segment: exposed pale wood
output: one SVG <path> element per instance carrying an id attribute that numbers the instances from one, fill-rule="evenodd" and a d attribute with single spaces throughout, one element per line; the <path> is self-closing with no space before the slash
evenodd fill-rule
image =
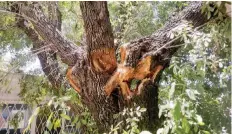
<path id="1" fill-rule="evenodd" d="M 117 66 L 115 54 L 115 50 L 112 48 L 101 48 L 103 49 L 99 49 L 92 51 L 91 52 L 89 56 L 90 62 L 92 63 L 91 66 L 92 64 L 92 69 L 98 73 L 102 73 L 102 74 L 106 73 L 111 74 L 113 73 Z"/>
<path id="2" fill-rule="evenodd" d="M 76 82 L 73 77 L 72 71 L 72 67 L 69 67 L 66 74 L 66 78 L 67 78 L 71 86 L 79 93 L 81 92 L 80 88 Z"/>

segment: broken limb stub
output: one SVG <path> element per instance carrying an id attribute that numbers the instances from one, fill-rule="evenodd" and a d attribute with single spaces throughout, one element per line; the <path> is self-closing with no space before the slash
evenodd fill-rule
<path id="1" fill-rule="evenodd" d="M 161 65 L 157 65 L 152 71 L 152 57 L 150 56 L 148 56 L 139 61 L 135 68 L 124 66 L 123 63 L 125 59 L 126 54 L 124 49 L 122 47 L 121 50 L 121 58 L 122 56 L 121 62 L 118 66 L 116 70 L 112 76 L 106 84 L 104 88 L 105 91 L 108 96 L 115 90 L 117 86 L 120 86 L 121 91 L 123 96 L 126 100 L 130 99 L 135 93 L 136 95 L 140 94 L 142 88 L 148 81 L 153 80 L 154 80 L 157 75 L 163 68 L 163 66 Z M 137 87 L 133 92 L 130 88 L 130 81 L 134 79 L 141 80 L 141 82 L 135 87 Z"/>
<path id="2" fill-rule="evenodd" d="M 66 72 L 66 77 L 68 80 L 71 86 L 79 93 L 81 92 L 81 91 L 78 85 L 75 81 L 72 76 L 73 76 L 72 71 L 72 67 L 68 67 L 67 74 Z"/>
<path id="3" fill-rule="evenodd" d="M 161 65 L 157 65 L 152 72 L 153 72 L 152 75 L 152 80 L 153 82 L 156 78 L 158 74 L 158 73 L 165 67 Z"/>
<path id="4" fill-rule="evenodd" d="M 97 49 L 90 52 L 90 60 L 91 60 L 90 62 L 93 70 L 98 73 L 105 73 L 112 74 L 115 69 L 117 66 L 116 58 L 115 56 L 115 52 L 114 48 L 105 48 L 101 49 Z"/>

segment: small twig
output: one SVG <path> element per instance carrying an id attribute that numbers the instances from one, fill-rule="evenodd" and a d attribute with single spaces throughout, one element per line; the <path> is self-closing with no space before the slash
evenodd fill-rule
<path id="1" fill-rule="evenodd" d="M 194 31 L 196 31 L 207 25 L 209 22 L 212 22 L 210 21 L 207 22 L 195 28 Z"/>
<path id="2" fill-rule="evenodd" d="M 0 12 L 12 14 L 20 16 L 33 22 L 37 24 L 39 22 L 31 18 L 21 14 L 9 11 L 0 9 Z"/>
<path id="3" fill-rule="evenodd" d="M 179 36 L 177 37 L 172 40 L 168 42 L 164 45 L 154 52 L 150 52 L 144 55 L 143 58 L 150 55 L 155 55 L 156 54 L 161 50 L 172 43 L 178 40 L 181 36 Z"/>
<path id="4" fill-rule="evenodd" d="M 153 55 L 157 54 L 159 51 L 165 48 L 173 48 L 171 47 L 173 46 L 167 47 L 167 46 L 176 41 L 182 37 L 180 34 L 179 36 L 168 42 L 161 47 L 157 50 L 154 52 L 150 52 L 144 55 L 143 58 L 147 57 L 145 56 Z M 212 21 L 209 21 L 195 28 L 194 31 L 195 31 L 200 29 Z M 178 45 L 174 46 L 173 47 L 178 47 L 176 46 Z"/>
<path id="5" fill-rule="evenodd" d="M 165 48 L 175 48 L 176 47 L 185 46 L 187 44 L 182 44 L 178 45 L 167 47 Z"/>
<path id="6" fill-rule="evenodd" d="M 40 51 L 40 50 L 48 48 L 52 46 L 54 44 L 48 44 L 50 45 L 45 45 L 39 48 L 32 50 L 30 51 L 33 52 Z"/>

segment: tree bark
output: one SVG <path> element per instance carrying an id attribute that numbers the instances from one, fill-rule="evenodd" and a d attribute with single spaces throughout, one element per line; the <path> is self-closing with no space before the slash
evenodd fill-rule
<path id="1" fill-rule="evenodd" d="M 90 56 L 97 51 L 106 48 L 110 48 L 114 46 L 106 43 L 111 43 L 110 39 L 112 39 L 111 33 L 109 33 L 111 30 L 110 25 L 108 19 L 102 22 L 101 19 L 102 16 L 108 17 L 108 14 L 106 10 L 105 2 L 81 2 L 81 8 L 85 25 L 85 31 L 87 35 L 87 45 L 89 54 L 87 58 L 91 62 L 86 61 L 86 63 L 81 66 L 73 66 L 73 74 L 76 78 L 78 84 L 81 89 L 81 94 L 83 101 L 88 107 L 96 120 L 99 127 L 100 131 L 106 131 L 114 121 L 112 120 L 113 115 L 125 107 L 127 107 L 126 103 L 122 103 L 123 101 L 118 97 L 119 93 L 114 93 L 107 98 L 104 92 L 104 87 L 110 77 L 112 71 L 108 71 L 104 65 L 107 64 L 100 64 L 108 61 L 103 58 L 102 61 L 95 64 L 97 66 L 91 66 L 89 69 L 89 64 L 94 64 L 94 57 Z M 126 56 L 124 66 L 131 67 L 135 67 L 141 59 L 149 55 L 151 55 L 153 59 L 153 69 L 158 65 L 162 65 L 165 69 L 168 66 L 171 58 L 178 48 L 178 47 L 167 49 L 166 47 L 181 43 L 179 38 L 175 39 L 174 41 L 168 36 L 173 29 L 180 25 L 184 24 L 183 19 L 190 23 L 195 27 L 196 27 L 206 22 L 205 16 L 201 14 L 201 2 L 193 2 L 185 9 L 177 15 L 172 18 L 167 22 L 163 28 L 159 30 L 151 36 L 139 39 L 123 45 L 126 51 Z M 148 90 L 144 89 L 141 95 L 137 97 L 132 101 L 142 105 L 148 109 L 147 115 L 147 119 L 149 122 L 149 124 L 154 124 L 159 121 L 158 116 L 158 83 L 161 78 L 157 77 L 154 82 L 150 82 L 146 87 L 149 88 Z M 107 50 L 102 53 L 97 53 L 97 55 L 105 55 L 106 52 L 110 53 L 110 50 Z M 114 59 L 114 55 L 108 56 Z M 97 71 L 96 67 L 100 66 L 98 70 Z M 95 31 L 100 31 L 100 35 L 98 32 Z M 101 24 L 97 23 L 101 21 Z M 104 23 L 104 26 L 100 25 Z M 99 46 L 100 42 L 102 44 Z M 103 34 L 107 33 L 108 35 Z M 152 84 L 157 83 L 154 85 Z"/>
<path id="2" fill-rule="evenodd" d="M 44 40 L 49 44 L 51 44 L 51 50 L 58 53 L 64 63 L 68 64 L 72 69 L 72 76 L 80 89 L 80 93 L 83 102 L 89 109 L 97 123 L 100 132 L 107 131 L 110 125 L 114 124 L 113 115 L 117 113 L 125 107 L 129 106 L 121 99 L 118 89 L 109 96 L 105 95 L 104 87 L 114 71 L 116 71 L 117 66 L 114 46 L 112 28 L 109 19 L 109 15 L 106 2 L 80 2 L 80 5 L 83 17 L 87 43 L 86 48 L 77 46 L 65 38 L 61 34 L 52 23 L 50 23 L 41 10 L 34 5 L 22 6 L 20 14 L 26 18 L 30 18 L 30 22 L 32 23 L 34 28 L 42 38 Z M 169 36 L 171 31 L 181 25 L 185 25 L 184 20 L 196 27 L 202 25 L 207 21 L 205 16 L 201 12 L 202 2 L 192 2 L 189 6 L 172 18 L 159 30 L 150 36 L 135 40 L 123 45 L 122 46 L 126 52 L 124 66 L 133 68 L 144 58 L 148 56 L 152 56 L 152 65 L 151 69 L 157 67 L 158 65 L 162 65 L 164 70 L 168 66 L 172 55 L 177 51 L 178 47 L 167 48 L 167 46 L 173 46 L 182 42 L 179 37 L 174 39 L 174 40 Z M 144 85 L 144 89 L 139 96 L 135 96 L 131 101 L 147 108 L 147 112 L 145 116 L 145 120 L 152 129 L 159 123 L 158 114 L 158 88 L 160 77 L 156 77 L 155 81 L 150 81 Z M 41 39 L 38 37 L 35 42 Z M 45 62 L 42 59 L 41 62 Z"/>
<path id="3" fill-rule="evenodd" d="M 104 73 L 112 74 L 116 67 L 116 61 L 114 45 L 114 39 L 112 31 L 111 24 L 109 18 L 109 14 L 107 6 L 107 2 L 93 2 L 87 1 L 85 2 L 80 2 L 80 7 L 81 9 L 84 22 L 84 26 L 86 34 L 87 49 L 88 53 L 88 57 L 92 70 L 98 73 Z"/>
<path id="4" fill-rule="evenodd" d="M 33 29 L 39 34 L 39 38 L 40 40 L 44 40 L 49 44 L 50 48 L 58 54 L 63 62 L 68 65 L 71 66 L 75 65 L 77 60 L 81 61 L 86 54 L 85 49 L 86 48 L 79 46 L 75 45 L 75 44 L 64 37 L 58 29 L 55 24 L 49 21 L 49 20 L 44 14 L 39 3 L 37 2 L 33 2 L 33 4 L 29 4 L 25 2 L 21 3 L 19 1 L 19 11 L 20 15 L 30 22 L 28 25 L 33 24 Z"/>
<path id="5" fill-rule="evenodd" d="M 37 55 L 40 61 L 41 66 L 43 71 L 47 77 L 48 79 L 55 88 L 61 88 L 62 85 L 65 80 L 64 79 L 65 77 L 61 74 L 56 55 L 56 53 L 55 51 L 50 49 L 49 47 L 49 43 L 43 40 L 41 40 L 39 36 L 34 29 L 33 29 L 27 25 L 29 22 L 23 18 L 19 16 L 18 15 L 17 26 L 21 29 L 22 29 L 31 40 L 33 43 L 33 49 L 32 49 Z M 60 31 L 60 28 L 59 29 Z"/>
<path id="6" fill-rule="evenodd" d="M 173 54 L 177 51 L 178 47 L 171 48 L 167 49 L 168 46 L 172 46 L 181 43 L 180 38 L 171 39 L 169 35 L 172 30 L 177 27 L 186 23 L 182 21 L 184 20 L 191 24 L 195 27 L 199 26 L 203 24 L 207 21 L 206 17 L 201 13 L 201 2 L 192 2 L 188 7 L 178 14 L 170 19 L 165 25 L 165 26 L 152 35 L 147 37 L 142 38 L 131 42 L 127 44 L 122 45 L 126 51 L 126 56 L 124 66 L 131 67 L 135 67 L 141 59 L 149 55 L 151 55 L 153 59 L 153 69 L 158 65 L 162 65 L 164 68 L 168 67 L 171 58 Z M 73 71 L 78 73 L 76 73 L 77 79 L 83 81 L 80 84 L 82 88 L 82 92 L 81 93 L 83 100 L 88 100 L 85 104 L 89 107 L 91 112 L 94 113 L 94 117 L 99 124 L 99 128 L 102 128 L 102 130 L 106 130 L 109 126 L 108 125 L 113 123 L 112 118 L 113 114 L 120 110 L 119 108 L 122 108 L 128 106 L 124 103 L 117 102 L 119 103 L 114 102 L 113 95 L 110 96 L 111 99 L 105 98 L 103 89 L 106 82 L 109 77 L 106 75 L 102 76 L 90 71 L 86 71 L 86 75 L 82 75 L 82 77 L 77 77 L 80 76 L 80 68 Z M 155 124 L 159 122 L 158 115 L 158 83 L 161 78 L 157 77 L 154 82 L 151 82 L 147 85 L 145 85 L 148 89 L 145 88 L 140 96 L 135 97 L 134 102 L 147 108 L 148 111 L 146 115 L 146 120 L 150 123 L 146 126 L 153 126 L 150 124 Z M 98 18 L 99 14 L 91 13 L 92 18 Z M 91 37 L 98 35 L 96 33 L 92 32 Z M 84 81 L 82 80 L 87 77 L 89 81 Z M 105 115 L 105 118 L 101 118 L 101 115 Z M 119 97 L 115 100 L 119 101 Z M 82 12 L 86 12 L 83 9 Z M 94 12 L 100 12 L 99 10 Z M 86 33 L 88 30 L 86 27 Z M 150 129 L 154 128 L 154 126 Z M 112 109 L 114 110 L 107 110 Z M 104 46 L 101 47 L 104 48 Z"/>

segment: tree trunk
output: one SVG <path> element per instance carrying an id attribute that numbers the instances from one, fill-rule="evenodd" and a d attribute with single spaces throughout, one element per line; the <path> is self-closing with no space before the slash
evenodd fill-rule
<path id="1" fill-rule="evenodd" d="M 119 112 L 125 107 L 129 107 L 128 102 L 123 100 L 126 99 L 119 96 L 123 93 L 116 89 L 109 96 L 106 95 L 105 86 L 114 73 L 118 71 L 119 66 L 116 62 L 114 43 L 114 40 L 106 2 L 91 2 L 80 2 L 80 5 L 82 13 L 86 35 L 86 48 L 77 46 L 63 37 L 53 24 L 52 25 L 43 14 L 41 10 L 32 6 L 32 8 L 26 7 L 21 8 L 21 13 L 34 20 L 31 22 L 38 33 L 48 44 L 53 44 L 49 47 L 59 55 L 64 63 L 68 64 L 72 71 L 71 76 L 77 87 L 80 89 L 79 94 L 81 95 L 83 103 L 88 107 L 94 118 L 97 123 L 100 132 L 104 132 L 108 130 L 113 123 L 114 125 L 113 115 Z M 129 102 L 129 104 L 134 102 L 141 106 L 147 108 L 144 121 L 148 127 L 152 130 L 159 125 L 158 110 L 158 87 L 161 73 L 168 65 L 173 54 L 177 51 L 178 47 L 166 48 L 169 46 L 173 46 L 182 42 L 179 37 L 173 39 L 169 36 L 172 31 L 179 26 L 185 25 L 184 20 L 196 27 L 206 23 L 206 17 L 201 14 L 201 2 L 192 2 L 189 6 L 168 21 L 165 26 L 150 36 L 139 39 L 126 44 L 122 45 L 124 56 L 124 63 L 119 65 L 126 68 L 134 69 L 143 59 L 151 55 L 151 65 L 149 68 L 149 72 L 158 66 L 162 66 L 162 71 L 158 70 L 159 75 L 154 79 L 149 79 L 149 81 L 144 84 L 140 94 L 135 95 Z M 123 89 L 119 86 L 117 89 Z M 144 79 L 148 79 L 147 75 Z M 131 79 L 127 82 L 130 83 Z M 138 83 L 139 86 L 142 83 Z"/>
<path id="2" fill-rule="evenodd" d="M 171 58 L 178 48 L 178 47 L 168 49 L 165 47 L 175 45 L 181 43 L 180 38 L 172 39 L 168 36 L 173 29 L 185 23 L 181 20 L 185 20 L 192 24 L 195 27 L 202 25 L 206 22 L 205 16 L 201 14 L 201 2 L 193 2 L 188 7 L 178 14 L 169 20 L 163 28 L 159 30 L 151 36 L 139 39 L 131 42 L 122 46 L 126 49 L 126 56 L 124 66 L 129 67 L 135 67 L 142 58 L 151 55 L 153 60 L 153 69 L 158 65 L 162 65 L 164 68 L 168 67 Z M 86 63 L 84 67 L 80 67 L 74 66 L 73 72 L 78 81 L 81 88 L 81 94 L 83 101 L 89 108 L 94 117 L 98 124 L 100 131 L 104 131 L 108 129 L 113 122 L 113 115 L 123 109 L 124 107 L 128 107 L 128 105 L 118 97 L 119 93 L 117 92 L 112 93 L 111 96 L 107 97 L 104 92 L 104 87 L 110 77 L 110 74 L 113 72 L 105 73 L 109 70 L 104 70 L 104 66 L 99 74 L 93 67 L 86 70 L 88 63 Z M 81 7 L 84 20 L 85 24 L 85 31 L 87 34 L 87 42 L 90 41 L 86 44 L 89 48 L 89 53 L 95 52 L 95 50 L 100 50 L 106 47 L 110 48 L 114 46 L 109 44 L 113 41 L 109 41 L 112 37 L 110 32 L 111 30 L 109 22 L 107 19 L 102 22 L 100 21 L 102 16 L 108 17 L 108 13 L 106 9 L 105 2 L 100 3 L 98 2 L 81 2 Z M 158 88 L 160 77 L 156 77 L 155 81 L 153 83 L 152 81 L 145 85 L 145 89 L 142 91 L 141 95 L 135 97 L 129 102 L 134 102 L 138 104 L 147 108 L 147 112 L 145 116 L 145 121 L 152 131 L 158 124 L 159 120 L 158 115 L 159 110 L 158 107 Z M 96 30 L 101 32 L 97 34 L 92 27 L 96 29 L 101 29 L 106 31 Z M 93 60 L 93 57 L 89 56 L 89 60 Z M 99 48 L 99 42 L 100 42 L 103 44 Z M 101 37 L 101 40 L 94 37 Z M 114 55 L 109 56 L 114 59 Z M 104 42 L 108 42 L 108 44 L 104 44 Z M 107 32 L 107 35 L 102 34 Z M 102 24 L 104 28 L 101 28 Z M 96 41 L 98 43 L 94 44 Z M 99 25 L 98 22 L 101 22 Z M 103 8 L 96 8 L 101 7 Z"/>

